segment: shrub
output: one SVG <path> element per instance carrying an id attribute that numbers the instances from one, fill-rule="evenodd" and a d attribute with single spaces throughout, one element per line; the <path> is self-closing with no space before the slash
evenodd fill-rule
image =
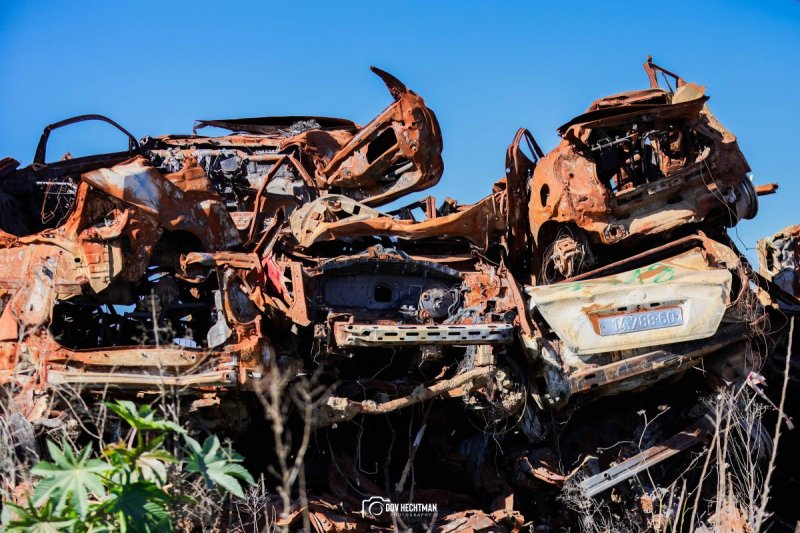
<path id="1" fill-rule="evenodd" d="M 11 511 L 5 515 L 2 525 L 10 532 L 29 532 L 46 533 L 59 531 L 84 532 L 102 532 L 106 531 L 139 532 L 174 531 L 173 509 L 192 500 L 175 489 L 175 483 L 189 483 L 201 479 L 207 488 L 242 498 L 244 493 L 241 483 L 253 484 L 254 480 L 241 464 L 243 458 L 230 448 L 223 447 L 216 436 L 207 437 L 202 445 L 177 424 L 162 418 L 148 405 L 138 407 L 131 401 L 117 401 L 105 405 L 131 427 L 128 438 L 105 447 L 98 456 L 94 456 L 91 444 L 78 451 L 66 440 L 59 445 L 48 440 L 47 445 L 52 462 L 40 461 L 31 472 L 38 478 L 25 507 L 6 502 Z M 165 442 L 169 439 L 176 439 L 179 458 L 167 449 Z"/>

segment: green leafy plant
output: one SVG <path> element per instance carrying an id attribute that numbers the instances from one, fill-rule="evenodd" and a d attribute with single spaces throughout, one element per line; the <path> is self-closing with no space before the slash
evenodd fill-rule
<path id="1" fill-rule="evenodd" d="M 52 533 L 73 530 L 76 522 L 77 518 L 70 518 L 66 516 L 57 516 L 54 511 L 52 502 L 46 502 L 42 507 L 38 508 L 29 499 L 27 507 L 22 507 L 6 501 L 4 504 L 13 509 L 17 516 L 16 518 L 3 525 L 10 531 L 23 531 L 33 533 Z"/>
<path id="2" fill-rule="evenodd" d="M 104 460 L 90 458 L 91 446 L 87 446 L 79 454 L 75 454 L 68 442 L 62 441 L 61 448 L 51 441 L 47 441 L 47 447 L 53 462 L 41 462 L 32 469 L 32 474 L 42 477 L 35 487 L 33 500 L 36 505 L 41 505 L 50 501 L 55 501 L 54 512 L 59 513 L 68 505 L 74 510 L 78 518 L 83 518 L 88 514 L 89 497 L 102 498 L 106 492 L 102 476 L 108 472 L 108 465 Z"/>
<path id="3" fill-rule="evenodd" d="M 174 483 L 189 482 L 193 478 L 202 478 L 207 488 L 243 497 L 242 482 L 252 484 L 254 479 L 241 465 L 243 458 L 231 449 L 223 447 L 216 436 L 207 437 L 202 445 L 177 424 L 164 419 L 148 405 L 138 406 L 128 400 L 105 404 L 108 408 L 131 427 L 128 439 L 106 446 L 98 457 L 93 457 L 91 444 L 77 452 L 66 440 L 59 445 L 51 441 L 46 442 L 52 462 L 41 461 L 31 472 L 39 478 L 34 487 L 32 496 L 25 507 L 9 503 L 5 503 L 12 511 L 2 525 L 8 532 L 25 532 L 48 533 L 57 531 L 86 532 L 103 532 L 107 531 L 140 532 L 171 531 L 175 528 L 171 510 L 187 500 L 174 491 Z M 165 447 L 165 441 L 171 436 L 183 442 L 181 460 Z"/>
<path id="4" fill-rule="evenodd" d="M 244 494 L 239 480 L 243 480 L 249 484 L 255 484 L 254 480 L 248 471 L 239 464 L 244 458 L 232 450 L 221 447 L 218 437 L 214 435 L 205 440 L 202 446 L 195 440 L 190 437 L 184 437 L 189 446 L 190 452 L 185 471 L 201 474 L 208 488 L 218 486 L 240 498 L 244 498 Z"/>

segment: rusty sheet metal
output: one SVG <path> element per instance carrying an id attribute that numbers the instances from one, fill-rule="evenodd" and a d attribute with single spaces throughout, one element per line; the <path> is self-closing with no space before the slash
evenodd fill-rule
<path id="1" fill-rule="evenodd" d="M 511 343 L 514 339 L 514 325 L 506 323 L 496 323 L 457 325 L 405 325 L 355 324 L 338 322 L 334 327 L 334 335 L 338 346 L 345 347 L 395 346 L 407 345 L 464 345 L 503 344 Z"/>
<path id="2" fill-rule="evenodd" d="M 176 179 L 180 185 L 185 171 L 166 176 L 150 165 L 144 157 L 138 157 L 110 168 L 91 171 L 83 175 L 83 179 L 90 185 L 140 209 L 157 219 L 160 225 L 172 231 L 184 231 L 197 237 L 208 251 L 224 250 L 242 243 L 238 231 L 230 216 L 216 194 L 201 190 L 189 189 L 185 191 L 172 181 Z"/>
<path id="3" fill-rule="evenodd" d="M 27 282 L 26 277 L 32 270 L 36 261 L 53 261 L 55 293 L 57 298 L 65 299 L 81 294 L 85 285 L 98 294 L 117 278 L 123 278 L 130 281 L 141 278 L 155 242 L 162 232 L 151 218 L 133 208 L 127 209 L 112 202 L 103 202 L 88 185 L 84 184 L 78 188 L 73 211 L 62 226 L 53 231 L 46 231 L 22 237 L 0 236 L 0 271 L 4 272 L 0 287 L 8 289 L 23 287 Z M 104 216 L 102 224 L 95 224 L 98 211 Z M 121 239 L 126 238 L 130 246 L 123 250 Z"/>
<path id="4" fill-rule="evenodd" d="M 786 227 L 771 237 L 760 240 L 757 246 L 760 274 L 788 293 L 800 298 L 800 225 Z"/>
<path id="5" fill-rule="evenodd" d="M 565 377 L 565 388 L 569 395 L 589 392 L 607 394 L 617 394 L 621 392 L 635 390 L 682 371 L 696 364 L 700 358 L 732 345 L 746 338 L 746 329 L 744 324 L 731 324 L 722 327 L 710 338 L 702 342 L 698 341 L 670 344 L 667 348 L 628 357 L 605 364 L 603 360 L 583 359 L 579 361 L 571 354 L 564 354 L 565 363 L 576 370 Z"/>
<path id="6" fill-rule="evenodd" d="M 214 127 L 236 132 L 272 137 L 285 137 L 290 134 L 297 124 L 315 122 L 322 130 L 338 132 L 355 132 L 360 128 L 357 124 L 347 119 L 328 117 L 300 115 L 296 116 L 282 116 L 241 119 L 197 120 L 193 129 L 195 136 L 197 131 L 206 127 Z"/>
<path id="7" fill-rule="evenodd" d="M 457 512 L 441 518 L 445 523 L 434 531 L 438 533 L 445 533 L 464 532 L 468 533 L 491 532 L 513 532 L 520 531 L 525 521 L 523 517 L 519 512 L 511 510 L 500 510 L 488 513 L 478 510 Z"/>
<path id="8" fill-rule="evenodd" d="M 732 277 L 729 270 L 710 265 L 701 250 L 695 249 L 667 260 L 611 276 L 545 286 L 527 287 L 526 291 L 530 297 L 530 310 L 541 314 L 548 324 L 575 354 L 581 355 L 667 344 L 709 337 L 717 331 L 729 301 Z"/>
<path id="9" fill-rule="evenodd" d="M 368 205 L 382 205 L 410 192 L 426 189 L 436 184 L 443 172 L 441 131 L 435 115 L 425 105 L 423 100 L 392 75 L 375 67 L 370 68 L 383 80 L 395 100 L 385 111 L 362 129 L 329 161 L 321 173 L 329 187 L 358 188 L 367 193 L 363 201 Z M 388 186 L 379 183 L 394 168 L 395 181 Z"/>
<path id="10" fill-rule="evenodd" d="M 152 390 L 164 385 L 194 387 L 213 387 L 218 386 L 248 388 L 261 379 L 265 370 L 274 358 L 274 351 L 269 342 L 255 334 L 245 338 L 240 342 L 227 345 L 224 350 L 191 349 L 174 346 L 156 346 L 114 347 L 93 350 L 68 348 L 61 345 L 45 330 L 23 342 L 4 342 L 0 348 L 5 353 L 16 353 L 22 348 L 25 356 L 39 368 L 40 376 L 39 386 L 50 387 L 62 384 L 78 384 L 87 389 L 102 389 L 108 386 L 114 386 Z"/>
<path id="11" fill-rule="evenodd" d="M 528 130 L 521 128 L 507 149 L 505 162 L 507 191 L 505 213 L 507 221 L 508 235 L 508 250 L 512 268 L 521 271 L 529 267 L 531 262 L 530 249 L 531 243 L 529 221 L 527 215 L 527 208 L 530 197 L 529 184 L 537 164 L 544 154 L 533 136 Z M 523 149 L 524 145 L 529 149 L 529 156 Z"/>
<path id="12" fill-rule="evenodd" d="M 191 367 L 201 363 L 209 357 L 207 352 L 186 349 L 175 346 L 166 346 L 149 350 L 145 348 L 135 347 L 117 347 L 95 350 L 72 350 L 64 348 L 56 349 L 46 355 L 49 363 L 67 363 L 80 364 L 92 367 L 147 367 L 164 368 Z"/>
<path id="13" fill-rule="evenodd" d="M 592 497 L 615 486 L 701 442 L 713 431 L 714 423 L 704 418 L 698 422 L 658 444 L 653 446 L 605 471 L 582 480 L 579 485 L 588 497 Z"/>
<path id="14" fill-rule="evenodd" d="M 309 315 L 305 285 L 305 277 L 303 272 L 302 265 L 296 262 L 290 262 L 288 266 L 291 281 L 292 291 L 291 299 L 289 307 L 286 311 L 286 316 L 295 323 L 304 326 L 308 326 L 311 322 Z"/>
<path id="15" fill-rule="evenodd" d="M 462 237 L 483 248 L 487 247 L 490 239 L 497 231 L 505 228 L 502 212 L 503 192 L 487 197 L 475 204 L 464 207 L 455 213 L 419 222 L 398 219 L 375 212 L 367 207 L 346 201 L 339 197 L 323 197 L 294 212 L 290 217 L 290 226 L 295 237 L 302 246 L 306 247 L 317 242 L 331 241 L 342 238 L 380 235 L 411 240 L 437 238 Z"/>
<path id="16" fill-rule="evenodd" d="M 191 252 L 181 256 L 181 267 L 186 273 L 193 268 L 200 267 L 206 269 L 227 266 L 239 269 L 259 269 L 261 265 L 259 258 L 256 254 L 232 252 L 204 253 L 202 252 Z"/>
<path id="17" fill-rule="evenodd" d="M 51 370 L 48 374 L 48 386 L 79 385 L 85 389 L 105 389 L 109 387 L 114 387 L 130 389 L 138 391 L 158 391 L 166 387 L 188 388 L 193 387 L 227 387 L 234 388 L 237 384 L 237 372 L 229 370 L 204 372 L 195 374 L 173 375 L 155 375 L 138 373 L 106 372 L 81 372 L 61 370 Z"/>

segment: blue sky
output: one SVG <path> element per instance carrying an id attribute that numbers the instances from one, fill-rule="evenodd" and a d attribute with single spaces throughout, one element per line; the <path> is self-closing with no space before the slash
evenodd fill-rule
<path id="1" fill-rule="evenodd" d="M 531 129 L 545 150 L 557 144 L 556 127 L 582 111 L 598 96 L 647 86 L 641 64 L 650 53 L 657 63 L 707 87 L 711 109 L 738 138 L 758 183 L 780 182 L 779 195 L 762 198 L 760 216 L 739 226 L 738 235 L 747 246 L 789 224 L 800 223 L 800 199 L 796 158 L 800 116 L 800 2 L 793 0 L 709 2 L 430 2 L 166 2 L 19 2 L 5 0 L 0 19 L 0 153 L 30 163 L 43 125 L 80 113 L 105 113 L 138 136 L 190 132 L 194 119 L 299 114 L 341 116 L 365 124 L 391 101 L 381 82 L 367 68 L 373 64 L 391 72 L 423 96 L 439 118 L 444 138 L 445 175 L 433 194 L 470 203 L 486 195 L 503 172 L 504 151 L 519 126 Z M 102 125 L 80 125 L 52 136 L 52 157 L 69 150 L 78 155 L 120 148 L 125 142 Z"/>

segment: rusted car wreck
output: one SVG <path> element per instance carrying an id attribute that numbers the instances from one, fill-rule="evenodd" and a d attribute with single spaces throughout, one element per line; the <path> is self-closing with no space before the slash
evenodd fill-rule
<path id="1" fill-rule="evenodd" d="M 703 229 L 716 239 L 739 220 L 753 218 L 757 212 L 757 195 L 774 192 L 775 186 L 754 187 L 749 178 L 750 167 L 738 147 L 735 137 L 710 113 L 704 88 L 663 69 L 649 60 L 644 66 L 652 87 L 648 89 L 617 94 L 594 101 L 585 113 L 562 125 L 558 130 L 562 142 L 542 159 L 531 179 L 530 217 L 532 237 L 536 242 L 542 267 L 541 278 L 544 282 L 577 274 L 605 258 L 619 257 L 619 248 L 624 245 L 627 254 L 635 246 Z M 664 75 L 668 89 L 658 87 L 658 74 Z"/>
<path id="2" fill-rule="evenodd" d="M 396 101 L 365 128 L 346 120 L 314 117 L 289 117 L 199 122 L 199 126 L 230 128 L 234 133 L 220 137 L 170 136 L 136 141 L 131 135 L 129 151 L 44 163 L 50 130 L 81 120 L 99 119 L 120 126 L 101 116 L 81 116 L 47 127 L 31 166 L 17 170 L 14 160 L 6 159 L 1 170 L 6 209 L 2 226 L 4 311 L 2 316 L 4 372 L 23 377 L 27 364 L 36 369 L 31 385 L 74 383 L 101 387 L 107 384 L 140 388 L 162 383 L 199 386 L 246 385 L 249 376 L 267 364 L 274 351 L 261 321 L 306 306 L 302 299 L 288 301 L 284 283 L 291 283 L 292 269 L 281 270 L 269 252 L 275 232 L 296 208 L 335 191 L 375 204 L 386 203 L 399 195 L 435 184 L 442 174 L 441 141 L 437 121 L 418 96 L 389 74 L 376 69 Z"/>
<path id="3" fill-rule="evenodd" d="M 565 523 L 563 513 L 542 513 L 564 487 L 578 485 L 590 498 L 614 489 L 635 502 L 659 498 L 659 475 L 633 485 L 635 476 L 704 441 L 710 431 L 699 400 L 719 387 L 737 388 L 752 380 L 775 350 L 785 345 L 787 320 L 798 308 L 796 227 L 763 243 L 761 273 L 754 272 L 727 234 L 727 229 L 757 214 L 759 195 L 775 192 L 777 185 L 755 186 L 735 137 L 710 113 L 704 89 L 648 61 L 644 66 L 651 88 L 602 98 L 559 129 L 560 144 L 545 154 L 529 131 L 521 128 L 506 152 L 506 175 L 475 205 L 427 198 L 387 212 L 380 206 L 435 185 L 443 175 L 442 140 L 437 118 L 421 98 L 390 74 L 374 68 L 395 101 L 365 127 L 343 119 L 300 116 L 198 121 L 194 134 L 136 139 L 111 119 L 90 114 L 46 127 L 32 165 L 22 168 L 11 158 L 0 161 L 0 379 L 29 405 L 49 389 L 61 387 L 139 397 L 169 388 L 192 408 L 215 412 L 233 406 L 243 417 L 212 416 L 213 424 L 241 437 L 254 409 L 249 398 L 267 386 L 271 368 L 313 375 L 326 386 L 313 411 L 314 454 L 309 453 L 308 506 L 283 510 L 283 525 L 297 526 L 304 510 L 318 532 L 392 528 L 389 517 L 363 514 L 364 495 L 396 500 L 425 499 L 439 503 L 438 531 L 515 531 L 531 520 L 554 528 Z M 45 163 L 49 131 L 82 120 L 105 120 L 129 136 L 128 151 Z M 620 448 L 637 431 L 638 413 L 653 410 L 670 390 L 680 390 L 647 446 Z M 207 126 L 230 132 L 220 136 L 197 135 Z M 408 446 L 395 445 L 400 429 L 412 439 Z M 647 521 L 676 509 L 649 509 Z M 618 421 L 608 422 L 607 406 L 617 409 Z M 416 485 L 407 482 L 416 463 Z"/>

